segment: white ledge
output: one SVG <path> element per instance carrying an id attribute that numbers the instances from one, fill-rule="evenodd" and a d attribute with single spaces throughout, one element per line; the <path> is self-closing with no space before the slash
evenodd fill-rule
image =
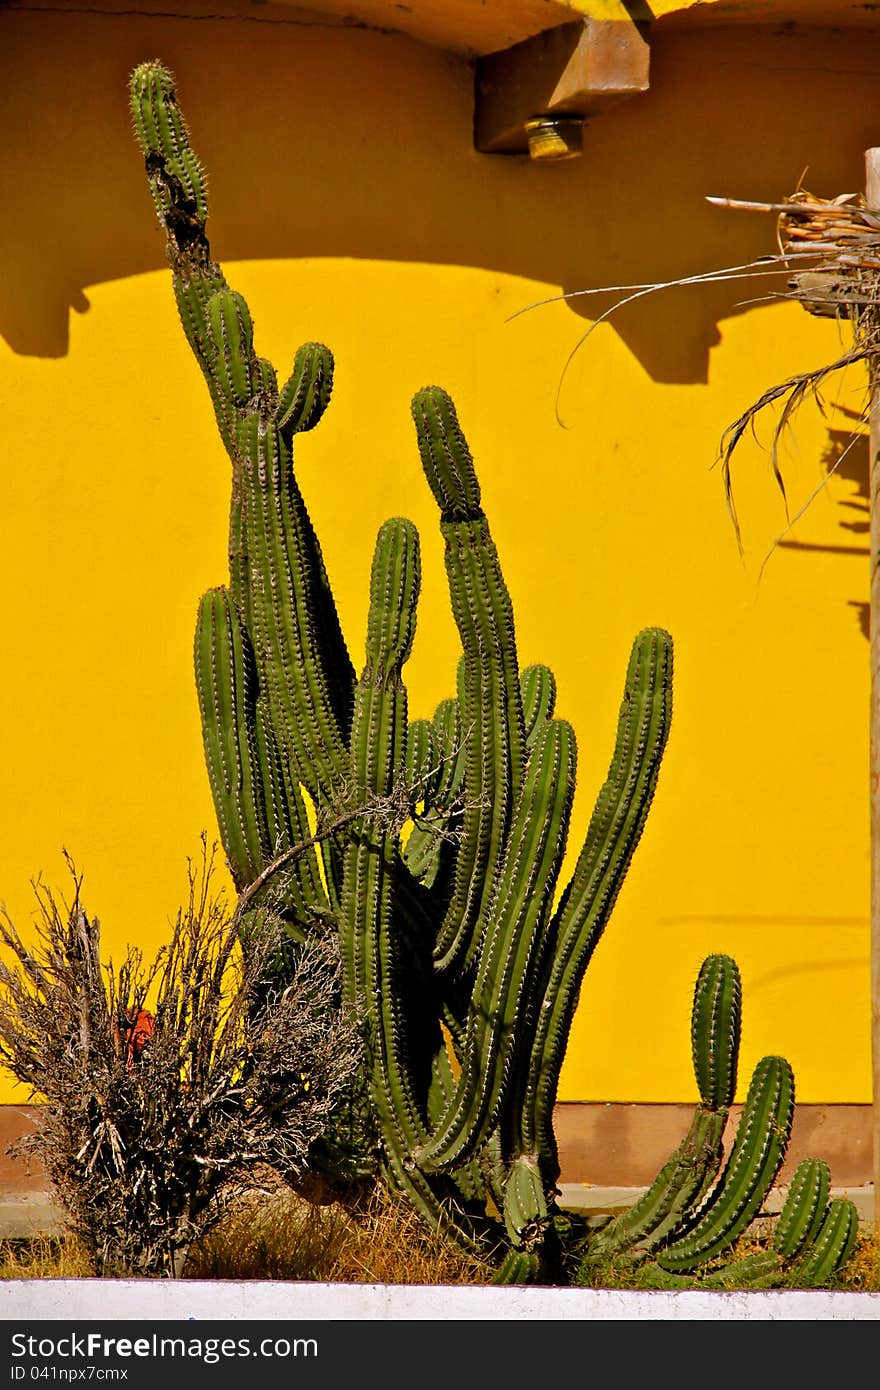
<path id="1" fill-rule="evenodd" d="M 279 1281 L 111 1280 L 87 1279 L 23 1280 L 0 1283 L 0 1319 L 8 1321 L 45 1321 L 186 1320 L 191 1322 L 385 1320 L 548 1320 L 553 1321 L 668 1320 L 880 1320 L 880 1293 L 837 1291 L 785 1291 L 681 1292 L 485 1286 L 439 1286 L 307 1283 Z"/>

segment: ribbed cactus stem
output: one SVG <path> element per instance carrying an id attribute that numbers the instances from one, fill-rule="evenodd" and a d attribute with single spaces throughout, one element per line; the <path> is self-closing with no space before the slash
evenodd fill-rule
<path id="1" fill-rule="evenodd" d="M 498 1114 L 506 1085 L 511 1081 L 518 1032 L 530 1006 L 526 990 L 539 938 L 564 851 L 574 785 L 576 749 L 573 731 L 564 720 L 546 722 L 528 764 L 526 779 L 514 809 L 514 816 L 494 894 L 491 899 L 468 1016 L 461 1073 L 450 1109 L 416 1159 L 428 1171 L 446 1168 L 465 1161 L 486 1137 Z"/>
<path id="2" fill-rule="evenodd" d="M 436 804 L 443 809 L 448 809 L 463 790 L 465 761 L 459 702 L 453 697 L 440 702 L 435 711 L 432 722 L 438 755 L 438 774 L 434 797 Z"/>
<path id="3" fill-rule="evenodd" d="M 459 422 L 455 406 L 447 393 L 438 387 L 427 387 L 417 392 L 413 398 L 412 409 L 425 474 L 444 520 L 475 520 L 482 516 L 481 495 L 472 457 Z"/>
<path id="4" fill-rule="evenodd" d="M 224 446 L 232 452 L 233 432 L 227 402 L 216 378 L 207 325 L 209 303 L 215 292 L 229 288 L 220 268 L 212 259 L 205 228 L 208 213 L 205 174 L 190 144 L 187 127 L 177 101 L 173 76 L 160 62 L 148 61 L 135 67 L 129 83 L 130 105 L 154 204 L 166 237 L 166 251 L 172 270 L 175 297 L 185 335 L 205 376 Z"/>
<path id="5" fill-rule="evenodd" d="M 290 754 L 296 772 L 316 802 L 332 801 L 349 774 L 340 693 L 325 659 L 319 620 L 322 600 L 316 538 L 294 479 L 289 448 L 276 428 L 266 428 L 258 416 L 247 415 L 239 427 L 239 446 L 245 469 L 245 515 L 254 638 L 259 666 L 266 674 L 266 686 L 280 743 Z"/>
<path id="6" fill-rule="evenodd" d="M 794 1285 L 807 1288 L 822 1287 L 845 1265 L 853 1251 L 858 1237 L 859 1227 L 858 1210 L 851 1199 L 839 1195 L 829 1202 L 819 1229 L 812 1242 L 792 1268 L 789 1280 Z"/>
<path id="7" fill-rule="evenodd" d="M 204 172 L 190 145 L 187 127 L 177 102 L 173 76 L 160 62 L 149 61 L 136 66 L 130 82 L 130 105 L 136 131 L 145 159 L 151 190 L 166 228 L 181 245 L 191 240 L 194 230 L 202 231 L 207 217 L 206 184 Z"/>
<path id="8" fill-rule="evenodd" d="M 767 1056 L 760 1060 L 754 1071 L 729 1158 L 720 1179 L 689 1229 L 656 1256 L 658 1264 L 671 1272 L 682 1272 L 694 1269 L 723 1251 L 742 1233 L 760 1208 L 783 1161 L 790 1132 L 794 1105 L 794 1081 L 790 1065 L 782 1056 Z"/>
<path id="9" fill-rule="evenodd" d="M 433 889 L 442 867 L 447 865 L 453 851 L 451 831 L 455 813 L 452 809 L 463 779 L 463 754 L 460 746 L 457 700 L 449 699 L 439 705 L 433 719 L 412 721 L 407 733 L 406 779 L 417 803 L 422 803 L 421 812 L 407 839 L 403 853 L 407 868 L 424 888 Z"/>
<path id="10" fill-rule="evenodd" d="M 541 1267 L 540 1255 L 535 1251 L 513 1247 L 507 1251 L 501 1264 L 492 1279 L 492 1283 L 498 1285 L 525 1285 L 535 1283 L 540 1275 Z"/>
<path id="11" fill-rule="evenodd" d="M 687 1134 L 645 1192 L 630 1209 L 601 1229 L 592 1247 L 595 1253 L 638 1247 L 649 1251 L 684 1223 L 718 1173 L 723 1155 L 722 1140 L 735 1085 L 741 1024 L 741 1001 L 739 969 L 730 957 L 718 954 L 707 957 L 701 966 L 693 994 L 691 1018 L 692 1058 L 701 1098 Z M 724 1068 L 718 1066 L 715 1059 L 724 1057 Z"/>
<path id="12" fill-rule="evenodd" d="M 243 407 L 250 401 L 260 381 L 257 375 L 253 342 L 253 326 L 247 304 L 241 295 L 231 290 L 220 290 L 210 298 L 207 308 L 207 325 L 214 356 L 214 372 L 222 393 L 233 406 Z"/>
<path id="13" fill-rule="evenodd" d="M 404 768 L 407 706 L 401 672 L 413 639 L 420 575 L 418 534 L 410 521 L 396 517 L 383 525 L 376 539 L 371 578 L 365 666 L 356 690 L 350 761 L 350 792 L 365 808 L 346 847 L 340 913 L 343 972 L 346 995 L 363 1027 L 372 1081 L 373 1102 L 387 1151 L 401 1164 L 404 1155 L 424 1139 L 425 1128 L 407 1068 L 406 1031 L 400 988 L 399 944 L 392 929 L 397 837 L 405 811 L 394 807 L 392 798 Z"/>
<path id="14" fill-rule="evenodd" d="M 380 527 L 377 537 L 371 574 L 370 595 L 366 642 L 366 659 L 369 676 L 363 675 L 362 681 L 368 679 L 377 687 L 383 688 L 400 679 L 400 670 L 410 654 L 415 628 L 415 614 L 420 582 L 420 552 L 417 532 L 412 523 L 403 518 L 392 518 Z"/>
<path id="15" fill-rule="evenodd" d="M 741 1023 L 741 980 L 736 962 L 729 956 L 715 953 L 704 960 L 699 973 L 694 992 L 691 1029 L 693 1066 L 702 1102 L 709 1109 L 727 1109 L 733 1102 L 736 1086 Z"/>
<path id="16" fill-rule="evenodd" d="M 383 1175 L 391 1189 L 405 1194 L 414 1208 L 430 1227 L 442 1230 L 448 1239 L 466 1254 L 488 1255 L 492 1246 L 492 1233 L 484 1211 L 479 1210 L 479 1204 L 473 1209 L 467 1209 L 450 1179 L 428 1177 L 392 1152 L 383 1166 Z"/>
<path id="17" fill-rule="evenodd" d="M 787 1259 L 795 1258 L 808 1244 L 813 1242 L 823 1221 L 830 1193 L 831 1176 L 827 1162 L 814 1158 L 805 1158 L 798 1166 L 792 1177 L 787 1196 L 775 1226 L 772 1243 L 774 1250 Z"/>
<path id="18" fill-rule="evenodd" d="M 282 678 L 265 669 L 265 661 L 275 638 L 290 661 L 290 629 L 271 608 L 273 594 L 286 591 L 284 543 L 276 534 L 282 572 L 275 574 L 266 566 L 273 546 L 261 550 L 256 575 L 248 542 L 248 527 L 260 534 L 260 518 L 248 520 L 247 494 L 256 461 L 273 456 L 272 441 L 259 448 L 254 440 L 281 433 L 274 419 L 278 404 L 277 379 L 272 365 L 254 353 L 252 325 L 245 301 L 230 290 L 220 267 L 213 261 L 206 233 L 207 206 L 204 173 L 191 147 L 170 74 L 159 62 L 138 65 L 129 83 L 132 109 L 153 198 L 164 230 L 175 295 L 185 334 L 206 380 L 220 434 L 232 462 L 229 549 L 230 588 L 243 622 L 250 632 L 272 710 L 272 722 L 283 762 L 287 800 L 293 805 L 299 794 L 295 784 L 302 778 L 315 800 L 344 778 L 354 679 L 318 543 L 293 475 L 289 446 L 294 432 L 313 426 L 327 402 L 332 374 L 332 357 L 321 345 L 308 344 L 297 353 L 282 412 L 286 450 L 283 462 L 286 508 L 297 517 L 295 581 L 298 608 L 294 628 L 303 638 L 293 642 L 293 662 L 302 664 L 304 675 L 296 691 L 308 701 L 292 720 Z M 339 870 L 336 846 L 322 841 L 321 850 L 331 896 L 335 901 Z M 307 733 L 297 736 L 301 721 Z"/>
<path id="19" fill-rule="evenodd" d="M 271 728 L 266 724 L 264 700 L 259 696 L 256 668 L 247 633 L 242 627 L 233 600 L 225 588 L 210 589 L 200 600 L 194 648 L 196 685 L 199 701 L 206 763 L 222 842 L 234 883 L 239 890 L 246 890 L 263 876 L 265 885 L 258 902 L 286 902 L 286 915 L 292 914 L 301 931 L 326 914 L 328 907 L 310 834 L 306 810 L 296 784 L 286 784 Z M 277 882 L 265 875 L 266 866 L 284 856 L 283 894 Z M 297 844 L 302 847 L 293 858 L 284 857 Z"/>
<path id="20" fill-rule="evenodd" d="M 540 1236 L 548 1215 L 546 1196 L 538 1163 L 533 1156 L 521 1156 L 513 1163 L 506 1183 L 503 1214 L 506 1228 L 513 1245 L 529 1244 L 530 1237 L 536 1238 Z"/>
<path id="21" fill-rule="evenodd" d="M 438 756 L 434 733 L 434 726 L 428 718 L 410 721 L 407 731 L 405 762 L 406 783 L 417 801 L 431 803 L 439 772 Z"/>
<path id="22" fill-rule="evenodd" d="M 434 741 L 437 748 L 438 767 L 437 782 L 434 792 L 434 802 L 443 809 L 448 809 L 464 786 L 464 746 L 462 736 L 462 719 L 457 699 L 442 699 L 434 713 L 431 723 L 434 728 Z"/>
<path id="23" fill-rule="evenodd" d="M 474 958 L 508 830 L 513 802 L 521 789 L 525 757 L 525 740 L 512 607 L 486 517 L 480 506 L 480 492 L 471 456 L 449 396 L 438 387 L 427 387 L 415 394 L 412 409 L 425 476 L 439 505 L 450 597 L 463 648 L 463 681 L 459 704 L 465 751 L 464 809 L 453 893 L 434 949 L 439 970 L 448 971 Z"/>
<path id="24" fill-rule="evenodd" d="M 524 727 L 527 747 L 531 748 L 541 722 L 553 716 L 556 699 L 556 686 L 555 677 L 549 667 L 541 664 L 533 664 L 523 669 L 520 675 L 520 683 L 524 720 Z"/>
<path id="25" fill-rule="evenodd" d="M 234 881 L 239 890 L 255 880 L 271 849 L 263 790 L 258 780 L 255 720 L 258 689 L 256 667 L 247 634 L 243 631 L 228 591 L 220 587 L 207 592 L 200 601 L 195 640 L 195 670 L 206 761 L 222 840 Z"/>
<path id="26" fill-rule="evenodd" d="M 279 392 L 275 413 L 275 422 L 280 430 L 290 435 L 309 431 L 319 422 L 329 403 L 333 384 L 334 361 L 331 351 L 321 343 L 305 343 L 296 352 L 292 372 Z"/>
<path id="27" fill-rule="evenodd" d="M 726 1262 L 719 1267 L 700 1274 L 700 1288 L 716 1289 L 730 1291 L 738 1289 L 755 1290 L 779 1287 L 785 1280 L 785 1263 L 773 1249 L 747 1255 L 739 1259 Z M 652 1282 L 655 1286 L 670 1288 L 689 1287 L 682 1276 L 666 1275 L 664 1280 L 662 1274 Z"/>
<path id="28" fill-rule="evenodd" d="M 722 1141 L 727 1115 L 697 1107 L 687 1134 L 645 1192 L 632 1207 L 599 1231 L 590 1247 L 592 1256 L 625 1249 L 651 1250 L 686 1219 L 718 1173 L 723 1154 Z"/>
<path id="29" fill-rule="evenodd" d="M 616 745 L 607 776 L 600 791 L 572 877 L 563 892 L 545 938 L 534 1036 L 527 1065 L 521 1120 L 522 1151 L 539 1151 L 548 1181 L 554 1182 L 558 1172 L 552 1117 L 562 1063 L 584 972 L 606 925 L 643 830 L 654 794 L 671 721 L 673 652 L 671 635 L 661 629 L 647 628 L 635 637 L 630 655 L 618 721 Z"/>

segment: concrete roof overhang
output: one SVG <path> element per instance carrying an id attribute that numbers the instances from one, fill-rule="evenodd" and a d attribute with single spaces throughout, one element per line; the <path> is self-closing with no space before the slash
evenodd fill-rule
<path id="1" fill-rule="evenodd" d="M 648 89 L 651 39 L 654 34 L 716 26 L 763 26 L 774 32 L 802 29 L 880 29 L 880 0 L 316 0 L 308 6 L 296 0 L 210 0 L 210 17 L 257 23 L 367 29 L 396 34 L 462 57 L 474 64 L 474 146 L 485 154 L 524 154 L 547 160 L 571 157 L 581 152 L 584 123 L 611 107 Z M 167 0 L 88 0 L 90 14 L 147 14 L 167 10 Z M 9 9 L 59 10 L 58 0 L 4 0 Z M 206 0 L 176 0 L 175 13 L 205 18 Z"/>

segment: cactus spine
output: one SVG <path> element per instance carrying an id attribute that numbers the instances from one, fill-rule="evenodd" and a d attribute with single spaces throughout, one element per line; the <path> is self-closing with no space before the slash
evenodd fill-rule
<path id="1" fill-rule="evenodd" d="M 162 225 L 182 326 L 205 379 L 231 469 L 228 585 L 202 596 L 196 625 L 195 672 L 207 767 L 223 843 L 239 898 L 243 945 L 253 924 L 279 932 L 279 966 L 330 929 L 338 936 L 343 983 L 339 1005 L 359 1019 L 364 1043 L 363 1075 L 313 1160 L 348 1177 L 377 1173 L 462 1244 L 496 1251 L 499 1282 L 561 1277 L 586 1230 L 556 1206 L 559 1167 L 552 1119 L 559 1077 L 580 988 L 644 829 L 670 728 L 673 644 L 664 629 L 647 627 L 632 643 L 611 764 L 568 883 L 560 885 L 576 776 L 575 731 L 555 714 L 556 682 L 548 666 L 519 666 L 512 605 L 482 502 L 476 470 L 452 399 L 436 385 L 415 392 L 412 411 L 422 470 L 437 504 L 451 606 L 462 646 L 455 687 L 429 718 L 410 718 L 404 674 L 415 627 L 420 577 L 419 539 L 412 522 L 395 516 L 380 528 L 373 558 L 364 666 L 357 680 L 338 619 L 323 555 L 296 478 L 294 440 L 318 424 L 331 398 L 334 358 L 319 342 L 301 345 L 285 383 L 256 351 L 250 309 L 210 256 L 205 176 L 192 149 L 170 73 L 151 61 L 131 74 L 131 108 L 155 208 Z M 698 1207 L 721 1158 L 721 1134 L 735 1078 L 740 986 L 733 961 L 716 956 L 701 973 L 693 1015 L 694 1056 L 701 1101 L 691 1133 L 635 1212 L 597 1241 L 608 1249 L 652 1251 L 662 1278 L 700 1265 L 731 1241 L 754 1212 L 783 1153 L 793 1093 L 786 1063 L 771 1058 L 760 1072 L 746 1123 L 719 1187 Z M 834 1207 L 815 1230 L 797 1202 L 775 1260 L 811 1251 L 823 1271 L 848 1247 L 847 1214 Z"/>

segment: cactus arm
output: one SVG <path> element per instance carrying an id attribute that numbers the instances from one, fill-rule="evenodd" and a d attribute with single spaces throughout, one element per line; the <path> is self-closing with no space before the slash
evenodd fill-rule
<path id="1" fill-rule="evenodd" d="M 278 972 L 284 977 L 284 935 L 303 941 L 328 911 L 303 806 L 296 787 L 292 804 L 282 784 L 280 766 L 261 714 L 262 698 L 258 696 L 255 664 L 246 632 L 241 626 L 229 591 L 219 588 L 208 591 L 200 601 L 195 642 L 195 669 L 207 770 L 222 840 L 233 881 L 241 896 L 239 934 L 244 945 L 253 933 L 269 927 L 279 935 Z M 283 891 L 270 882 L 256 892 L 253 886 L 265 877 L 264 864 L 295 845 L 301 846 L 299 852 L 285 867 Z M 272 915 L 271 925 L 266 916 L 267 907 Z"/>
<path id="2" fill-rule="evenodd" d="M 455 1078 L 445 1040 L 441 1039 L 440 1044 L 435 1050 L 432 1060 L 431 1079 L 427 1100 L 427 1117 L 429 1126 L 434 1125 L 442 1114 L 454 1091 Z M 478 1159 L 473 1159 L 469 1164 L 450 1173 L 449 1179 L 467 1205 L 480 1202 L 485 1206 L 487 1189 L 487 1178 Z"/>
<path id="3" fill-rule="evenodd" d="M 437 805 L 448 811 L 462 790 L 464 781 L 465 763 L 459 701 L 453 697 L 440 701 L 435 711 L 432 722 L 438 755 L 438 775 L 433 799 Z"/>
<path id="4" fill-rule="evenodd" d="M 686 1217 L 718 1173 L 722 1157 L 722 1141 L 726 1120 L 726 1114 L 710 1111 L 699 1105 L 695 1111 L 690 1127 L 682 1142 L 663 1166 L 647 1190 L 632 1207 L 600 1228 L 591 1242 L 588 1253 L 588 1263 L 617 1251 L 645 1252 L 657 1244 Z"/>
<path id="5" fill-rule="evenodd" d="M 445 971 L 471 959 L 501 859 L 513 802 L 522 784 L 525 744 L 512 608 L 482 505 L 472 459 L 449 396 L 437 387 L 429 387 L 417 392 L 411 404 L 424 472 L 440 509 L 450 595 L 464 655 L 464 686 L 461 715 L 466 767 L 462 838 L 456 860 L 454 890 L 436 945 L 438 968 Z"/>
<path id="6" fill-rule="evenodd" d="M 247 303 L 240 294 L 229 290 L 219 290 L 209 300 L 207 308 L 207 328 L 212 349 L 212 372 L 225 399 L 234 407 L 245 408 L 261 385 L 253 345 L 253 326 Z"/>
<path id="7" fill-rule="evenodd" d="M 506 1230 L 513 1245 L 530 1247 L 541 1242 L 549 1216 L 544 1186 L 537 1162 L 531 1157 L 522 1155 L 511 1166 L 505 1188 L 503 1214 Z"/>
<path id="8" fill-rule="evenodd" d="M 537 1282 L 541 1271 L 541 1262 L 539 1254 L 535 1251 L 513 1247 L 506 1252 L 502 1261 L 492 1279 L 492 1283 L 498 1285 L 529 1285 Z"/>
<path id="9" fill-rule="evenodd" d="M 413 802 L 430 804 L 439 771 L 433 724 L 429 719 L 411 720 L 407 730 L 405 762 L 406 783 Z"/>
<path id="10" fill-rule="evenodd" d="M 195 644 L 195 669 L 206 763 L 221 836 L 234 883 L 239 890 L 256 878 L 271 845 L 265 804 L 257 768 L 256 729 L 257 674 L 249 641 L 239 622 L 228 591 L 218 587 L 205 593 L 199 605 Z"/>
<path id="11" fill-rule="evenodd" d="M 268 701 L 262 694 L 257 699 L 255 722 L 256 752 L 260 779 L 264 794 L 271 851 L 269 865 L 283 858 L 295 845 L 297 853 L 283 864 L 283 889 L 280 895 L 274 884 L 269 896 L 287 895 L 305 918 L 328 919 L 332 916 L 318 861 L 318 857 L 303 797 L 298 784 L 285 770 L 268 715 Z"/>
<path id="12" fill-rule="evenodd" d="M 556 687 L 555 678 L 549 667 L 539 664 L 533 664 L 523 669 L 520 674 L 520 684 L 523 709 L 526 746 L 530 750 L 534 743 L 537 732 L 541 722 L 553 716 L 556 700 Z"/>
<path id="13" fill-rule="evenodd" d="M 412 1206 L 429 1226 L 442 1231 L 465 1254 L 488 1256 L 497 1241 L 497 1232 L 495 1226 L 478 1207 L 465 1203 L 450 1179 L 436 1176 L 430 1178 L 416 1168 L 406 1165 L 397 1153 L 390 1153 L 382 1166 L 383 1175 L 388 1186 L 406 1195 Z"/>
<path id="14" fill-rule="evenodd" d="M 824 1286 L 845 1265 L 853 1251 L 858 1236 L 859 1222 L 858 1211 L 851 1199 L 837 1196 L 829 1202 L 817 1234 L 792 1267 L 787 1282 L 796 1287 L 814 1288 Z"/>
<path id="15" fill-rule="evenodd" d="M 458 699 L 450 698 L 440 702 L 431 721 L 433 756 L 432 773 L 425 786 L 426 802 L 423 814 L 412 830 L 404 851 L 405 860 L 412 873 L 427 888 L 436 889 L 435 898 L 439 901 L 453 853 L 453 835 L 461 820 L 460 809 L 457 805 L 464 779 L 464 752 L 462 746 Z"/>
<path id="16" fill-rule="evenodd" d="M 247 415 L 239 426 L 240 451 L 245 463 L 245 508 L 254 636 L 259 668 L 265 672 L 267 694 L 280 744 L 316 804 L 332 801 L 349 774 L 341 710 L 333 698 L 337 690 L 327 670 L 316 613 L 320 602 L 315 593 L 316 569 L 310 561 L 317 543 L 294 480 L 289 448 L 276 428 L 265 428 L 258 416 Z"/>
<path id="17" fill-rule="evenodd" d="M 655 1259 L 661 1267 L 675 1274 L 691 1270 L 711 1259 L 730 1245 L 751 1221 L 766 1196 L 782 1162 L 790 1133 L 794 1102 L 794 1081 L 789 1063 L 783 1057 L 769 1056 L 759 1061 L 754 1071 L 729 1159 L 717 1184 L 702 1207 L 686 1225 L 685 1232 L 658 1253 Z"/>
<path id="18" fill-rule="evenodd" d="M 185 121 L 177 102 L 173 77 L 161 63 L 149 60 L 135 67 L 130 82 L 130 104 L 136 132 L 145 160 L 151 190 L 160 218 L 174 237 L 176 248 L 184 247 L 203 234 L 207 213 L 205 174 L 192 149 Z"/>
<path id="19" fill-rule="evenodd" d="M 816 1288 L 825 1286 L 848 1260 L 853 1250 L 858 1235 L 858 1212 L 850 1199 L 839 1197 L 826 1204 L 827 1187 L 827 1166 L 814 1159 L 805 1159 L 799 1167 L 802 1184 L 793 1179 L 789 1195 L 777 1222 L 770 1249 L 725 1264 L 700 1278 L 700 1287 L 724 1289 L 739 1288 L 748 1289 L 781 1287 Z M 826 1170 L 821 1177 L 815 1176 L 820 1169 Z"/>
<path id="20" fill-rule="evenodd" d="M 175 297 L 185 335 L 205 376 L 221 435 L 228 449 L 232 445 L 233 420 L 215 376 L 207 329 L 208 304 L 214 292 L 228 288 L 222 270 L 212 259 L 205 228 L 208 214 L 205 174 L 191 146 L 188 129 L 179 106 L 172 75 L 161 63 L 151 61 L 139 64 L 132 73 L 129 86 L 130 107 L 153 201 L 166 237 L 166 252 L 172 271 Z"/>
<path id="21" fill-rule="evenodd" d="M 405 764 L 405 777 L 414 811 L 414 821 L 402 851 L 404 862 L 414 878 L 427 887 L 431 887 L 439 864 L 438 841 L 444 834 L 447 817 L 443 811 L 433 806 L 433 799 L 441 769 L 434 732 L 434 725 L 429 719 L 410 721 L 407 733 Z"/>
<path id="22" fill-rule="evenodd" d="M 333 356 L 327 347 L 318 343 L 305 343 L 297 350 L 292 371 L 279 393 L 274 415 L 275 422 L 280 431 L 290 436 L 311 430 L 320 420 L 329 402 L 332 386 L 334 365 Z"/>
<path id="23" fill-rule="evenodd" d="M 371 1077 L 371 1094 L 385 1148 L 398 1169 L 403 1166 L 405 1155 L 424 1138 L 425 1129 L 407 1066 L 405 1028 L 400 990 L 400 958 L 392 924 L 393 896 L 398 825 L 388 809 L 404 765 L 406 729 L 406 693 L 400 674 L 412 644 L 420 573 L 418 535 L 411 522 L 394 517 L 379 529 L 373 558 L 365 665 L 356 692 L 351 748 L 351 783 L 354 795 L 367 805 L 346 845 L 340 917 L 343 976 L 346 997 L 363 1026 Z"/>
<path id="24" fill-rule="evenodd" d="M 641 834 L 654 794 L 671 721 L 672 691 L 672 638 L 663 630 L 650 628 L 638 633 L 632 645 L 618 724 L 616 746 L 605 783 L 600 791 L 579 859 L 552 919 L 544 958 L 544 982 L 526 1083 L 523 1116 L 522 1150 L 542 1153 L 547 1176 L 554 1182 L 558 1171 L 552 1116 L 563 1058 L 583 975 L 609 917 Z"/>
<path id="25" fill-rule="evenodd" d="M 699 1288 L 725 1290 L 754 1290 L 777 1287 L 785 1281 L 785 1265 L 781 1257 L 772 1249 L 751 1254 L 739 1259 L 726 1262 L 719 1269 L 700 1275 Z M 665 1279 L 654 1277 L 654 1287 L 680 1287 L 685 1281 L 679 1276 L 668 1275 Z"/>
<path id="26" fill-rule="evenodd" d="M 486 1138 L 497 1117 L 510 1076 L 521 1023 L 528 1004 L 527 982 L 564 850 L 575 772 L 575 742 L 572 729 L 564 720 L 547 721 L 536 744 L 519 797 L 496 889 L 487 915 L 488 929 L 480 954 L 466 1028 L 461 1072 L 454 1097 L 430 1142 L 416 1153 L 417 1161 L 428 1171 L 462 1164 Z"/>
<path id="27" fill-rule="evenodd" d="M 235 402 L 217 369 L 216 321 L 212 327 L 212 302 L 217 294 L 230 291 L 222 269 L 212 260 L 206 227 L 208 213 L 206 177 L 192 146 L 186 124 L 177 100 L 173 76 L 162 64 L 150 60 L 134 68 L 129 85 L 130 107 L 153 201 L 166 237 L 166 254 L 172 270 L 174 292 L 184 332 L 208 385 L 223 441 L 230 453 L 234 452 Z M 254 370 L 253 382 L 277 395 L 277 385 L 270 365 L 255 358 L 250 344 L 249 355 Z"/>
<path id="28" fill-rule="evenodd" d="M 741 1028 L 742 990 L 740 973 L 735 961 L 728 955 L 714 954 L 705 959 L 700 969 L 694 991 L 691 1022 L 692 1062 L 702 1103 L 709 1108 L 727 1110 L 733 1102 L 736 1085 Z"/>
<path id="29" fill-rule="evenodd" d="M 798 1166 L 792 1178 L 787 1196 L 775 1226 L 772 1245 L 782 1258 L 791 1259 L 799 1255 L 804 1248 L 815 1241 L 824 1217 L 830 1193 L 830 1170 L 824 1161 L 806 1157 Z"/>
<path id="30" fill-rule="evenodd" d="M 244 497 L 245 484 L 241 444 L 241 414 L 248 408 L 253 431 L 263 413 L 274 426 L 276 409 L 281 411 L 281 428 L 289 443 L 293 433 L 313 427 L 326 405 L 332 381 L 332 356 L 321 344 L 305 344 L 296 355 L 293 371 L 280 397 L 272 365 L 254 354 L 249 314 L 241 297 L 232 293 L 219 266 L 212 259 L 205 228 L 208 214 L 205 175 L 192 148 L 170 72 L 159 62 L 145 62 L 134 68 L 129 87 L 131 109 L 155 206 L 166 235 L 166 248 L 173 275 L 174 291 L 185 334 L 208 385 L 220 432 L 233 463 L 229 545 L 231 588 L 243 615 L 249 621 L 250 593 Z M 344 742 L 350 724 L 354 673 L 340 629 L 320 549 L 294 479 L 287 479 L 290 510 L 297 512 L 297 539 L 303 583 L 299 598 L 307 607 L 312 649 L 307 653 L 330 678 L 331 699 Z M 253 411 L 242 395 L 245 381 L 255 395 Z M 252 448 L 252 432 L 246 432 L 247 445 Z"/>
<path id="31" fill-rule="evenodd" d="M 722 1140 L 728 1114 L 735 1092 L 741 1023 L 741 978 L 734 959 L 717 953 L 704 959 L 694 989 L 691 1014 L 692 1060 L 700 1097 L 688 1133 L 646 1191 L 632 1207 L 601 1229 L 590 1246 L 590 1259 L 623 1249 L 650 1250 L 682 1223 L 716 1177 L 723 1157 Z"/>

